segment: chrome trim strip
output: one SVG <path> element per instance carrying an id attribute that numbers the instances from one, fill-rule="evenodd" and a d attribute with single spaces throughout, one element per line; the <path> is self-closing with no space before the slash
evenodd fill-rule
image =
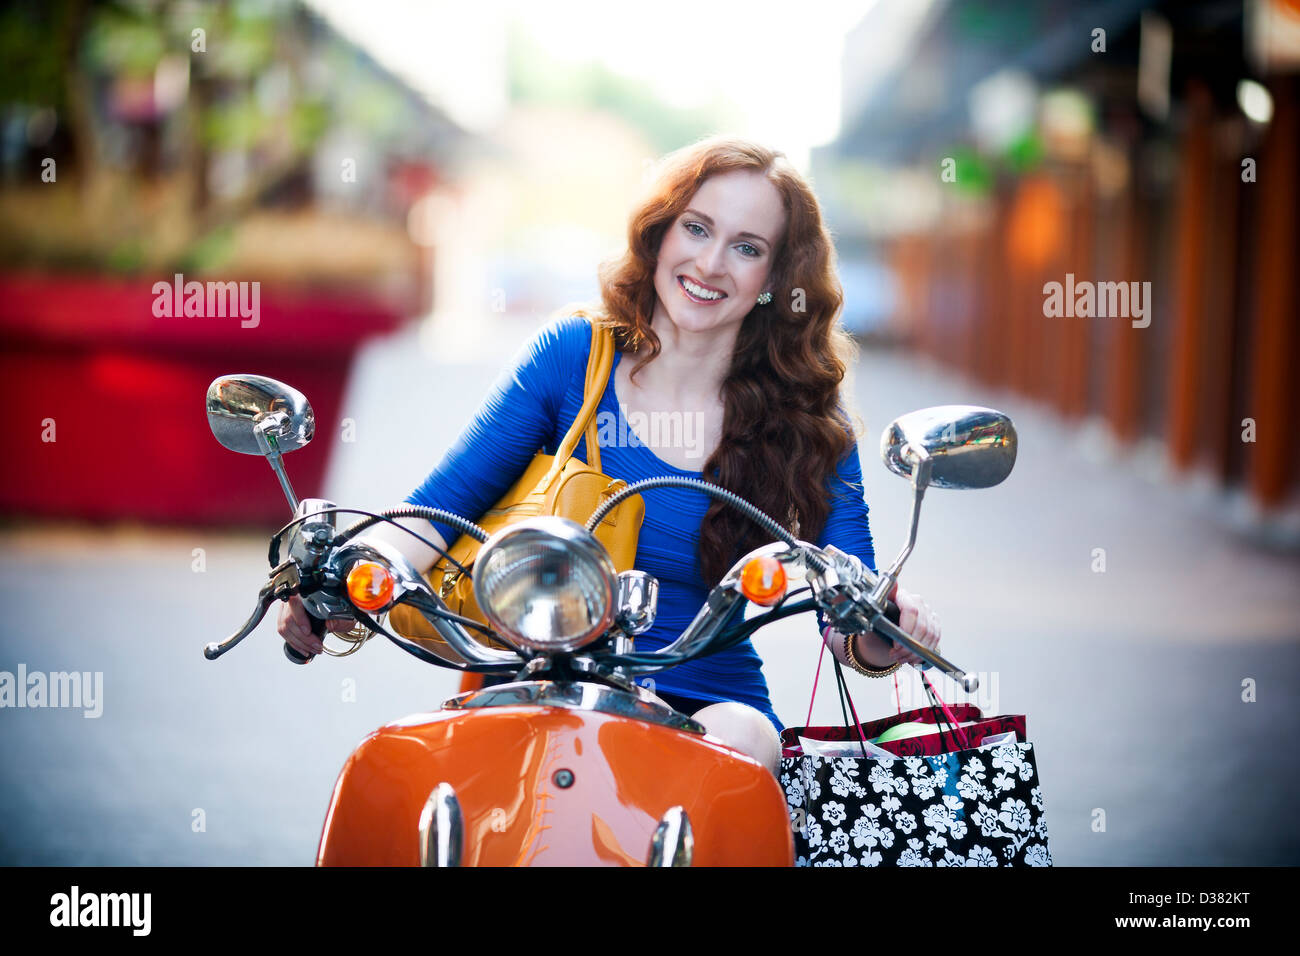
<path id="1" fill-rule="evenodd" d="M 706 732 L 703 725 L 668 707 L 644 689 L 637 687 L 635 694 L 603 685 L 584 682 L 522 681 L 494 686 L 452 697 L 443 703 L 443 709 L 454 710 L 515 706 L 547 706 L 603 713 L 640 720 L 691 733 L 702 734 Z"/>
<path id="2" fill-rule="evenodd" d="M 463 814 L 454 790 L 449 783 L 441 782 L 433 789 L 422 810 L 419 822 L 419 838 L 420 866 L 425 867 L 461 867 L 464 844 Z"/>
<path id="3" fill-rule="evenodd" d="M 693 853 L 693 831 L 687 814 L 682 806 L 675 806 L 668 809 L 653 833 L 647 861 L 647 867 L 688 867 L 692 865 Z"/>

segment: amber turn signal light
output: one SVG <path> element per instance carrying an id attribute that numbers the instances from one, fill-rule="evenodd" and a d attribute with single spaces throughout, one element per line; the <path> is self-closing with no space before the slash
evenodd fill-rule
<path id="1" fill-rule="evenodd" d="M 347 592 L 350 600 L 359 609 L 370 612 L 381 610 L 392 601 L 394 590 L 394 580 L 390 571 L 381 564 L 370 561 L 359 561 L 349 570 L 346 581 Z"/>
<path id="2" fill-rule="evenodd" d="M 761 606 L 773 606 L 785 595 L 787 584 L 786 572 L 780 561 L 769 555 L 752 558 L 742 569 L 740 580 L 740 588 L 743 595 L 750 601 Z"/>

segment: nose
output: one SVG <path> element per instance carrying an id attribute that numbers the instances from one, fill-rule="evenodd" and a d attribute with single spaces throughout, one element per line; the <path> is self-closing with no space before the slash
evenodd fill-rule
<path id="1" fill-rule="evenodd" d="M 707 281 L 711 278 L 721 276 L 724 270 L 725 244 L 718 240 L 712 240 L 704 245 L 697 256 L 697 268 L 700 273 L 700 278 Z"/>

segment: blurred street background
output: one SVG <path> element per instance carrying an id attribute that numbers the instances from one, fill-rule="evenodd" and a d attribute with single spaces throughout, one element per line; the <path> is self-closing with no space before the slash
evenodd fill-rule
<path id="1" fill-rule="evenodd" d="M 0 864 L 310 864 L 337 770 L 366 732 L 454 694 L 457 680 L 377 640 L 350 658 L 288 666 L 271 622 L 215 664 L 199 652 L 243 622 L 266 575 L 266 539 L 289 512 L 266 462 L 220 448 L 203 419 L 201 396 L 215 376 L 236 371 L 272 375 L 304 391 L 317 411 L 317 439 L 285 461 L 297 493 L 373 510 L 396 503 L 418 484 L 471 417 L 502 365 L 556 308 L 598 296 L 596 267 L 624 244 L 627 217 L 659 156 L 713 132 L 747 136 L 783 151 L 811 178 L 835 236 L 846 300 L 842 321 L 861 346 L 850 384 L 878 559 L 886 562 L 904 541 L 910 490 L 878 461 L 878 435 L 895 416 L 925 405 L 971 402 L 1008 411 L 1022 442 L 1015 473 L 994 490 L 929 493 L 904 581 L 942 615 L 946 655 L 983 678 L 974 700 L 988 713 L 1027 713 L 1057 865 L 1300 864 L 1294 753 L 1300 673 L 1300 399 L 1300 195 L 1300 4 L 1290 0 L 1056 2 L 905 0 L 734 8 L 665 1 L 632 23 L 607 5 L 310 0 L 9 2 L 0 13 L 0 386 L 6 468 L 0 476 L 0 673 L 102 672 L 102 712 L 0 706 Z M 756 637 L 779 716 L 803 724 L 820 644 L 811 621 L 800 617 Z M 257 289 L 256 308 L 189 315 L 169 290 L 195 280 Z M 921 703 L 912 674 L 897 683 L 848 678 L 864 719 Z M 824 679 L 813 722 L 837 723 L 840 708 Z"/>

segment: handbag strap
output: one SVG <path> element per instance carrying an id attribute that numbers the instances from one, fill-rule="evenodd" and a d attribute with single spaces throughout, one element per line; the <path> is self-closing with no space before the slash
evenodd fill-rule
<path id="1" fill-rule="evenodd" d="M 614 348 L 613 337 L 609 330 L 593 321 L 592 326 L 592 341 L 586 372 L 583 403 L 558 448 L 551 467 L 539 486 L 546 489 L 561 472 L 573 453 L 585 431 L 587 439 L 588 466 L 599 472 L 601 467 L 595 412 L 606 388 L 613 363 Z"/>
<path id="2" fill-rule="evenodd" d="M 606 388 L 612 370 L 614 351 L 612 335 L 607 329 L 597 328 L 593 322 L 592 354 L 589 358 L 584 386 L 584 408 L 590 397 L 594 397 L 585 428 L 587 459 L 588 466 L 597 471 L 602 471 L 598 435 L 598 430 L 595 412 Z"/>

